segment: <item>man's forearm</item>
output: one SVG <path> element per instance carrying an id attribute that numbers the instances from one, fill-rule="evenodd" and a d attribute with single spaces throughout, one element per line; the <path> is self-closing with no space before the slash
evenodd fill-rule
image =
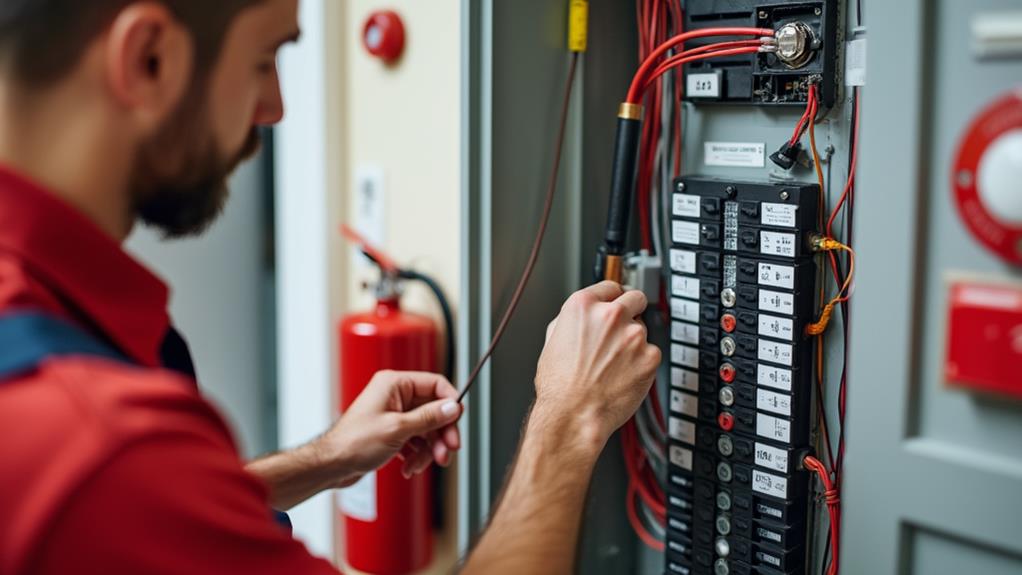
<path id="1" fill-rule="evenodd" d="M 496 508 L 489 526 L 469 558 L 462 572 L 469 575 L 497 573 L 564 574 L 572 571 L 583 509 L 592 471 L 605 440 L 594 435 L 587 437 L 587 430 L 554 419 L 538 406 L 530 417 L 517 459 L 500 502 Z"/>
<path id="2" fill-rule="evenodd" d="M 344 479 L 344 471 L 331 462 L 328 456 L 320 452 L 315 441 L 293 449 L 264 456 L 247 464 L 245 470 L 261 479 L 269 488 L 271 505 L 274 509 L 286 510 L 322 491 L 334 487 Z"/>

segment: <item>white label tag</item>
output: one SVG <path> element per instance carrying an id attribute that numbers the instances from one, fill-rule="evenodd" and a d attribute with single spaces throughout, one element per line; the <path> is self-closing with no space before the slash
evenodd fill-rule
<path id="1" fill-rule="evenodd" d="M 757 384 L 790 392 L 792 388 L 792 371 L 788 369 L 774 367 L 761 364 L 757 364 Z"/>
<path id="2" fill-rule="evenodd" d="M 672 445 L 669 450 L 670 462 L 674 465 L 683 469 L 690 471 L 692 470 L 692 451 L 686 448 L 676 445 Z"/>
<path id="3" fill-rule="evenodd" d="M 673 208 L 672 212 L 674 216 L 693 218 L 698 218 L 700 215 L 700 197 L 695 195 L 680 193 L 673 194 Z"/>
<path id="4" fill-rule="evenodd" d="M 778 227 L 796 227 L 796 218 L 797 206 L 793 205 L 774 203 L 762 203 L 761 224 Z"/>
<path id="5" fill-rule="evenodd" d="M 862 38 L 846 42 L 845 61 L 845 84 L 852 87 L 866 85 L 867 58 L 866 52 L 867 50 L 867 42 L 865 38 Z"/>
<path id="6" fill-rule="evenodd" d="M 787 452 L 781 449 L 758 442 L 755 443 L 755 464 L 764 467 L 784 473 L 788 473 L 788 456 Z"/>
<path id="7" fill-rule="evenodd" d="M 676 275 L 672 277 L 672 295 L 675 296 L 698 300 L 700 297 L 700 279 L 693 277 Z"/>
<path id="8" fill-rule="evenodd" d="M 793 361 L 792 346 L 788 344 L 774 342 L 766 340 L 760 339 L 758 347 L 758 357 L 760 360 L 785 365 L 791 367 Z"/>
<path id="9" fill-rule="evenodd" d="M 762 168 L 765 164 L 765 143 L 760 143 L 705 142 L 704 146 L 705 166 Z"/>
<path id="10" fill-rule="evenodd" d="M 765 540 L 774 542 L 779 544 L 783 541 L 781 534 L 775 531 L 763 528 L 764 527 L 757 527 L 756 534 L 761 538 Z"/>
<path id="11" fill-rule="evenodd" d="M 691 445 L 695 445 L 695 424 L 686 420 L 674 417 L 669 417 L 669 434 L 671 438 Z"/>
<path id="12" fill-rule="evenodd" d="M 377 518 L 377 491 L 376 472 L 374 471 L 366 474 L 357 482 L 349 487 L 339 490 L 339 505 L 342 512 L 349 517 L 366 522 L 375 522 Z"/>
<path id="13" fill-rule="evenodd" d="M 768 439 L 777 440 L 786 443 L 790 443 L 790 422 L 773 416 L 762 414 L 757 414 L 756 423 L 757 435 Z"/>
<path id="14" fill-rule="evenodd" d="M 684 250 L 670 249 L 670 264 L 673 271 L 681 273 L 696 273 L 696 253 L 688 250 Z"/>
<path id="15" fill-rule="evenodd" d="M 765 311 L 777 312 L 789 315 L 793 315 L 794 311 L 794 295 L 786 293 L 760 289 L 759 292 L 759 309 Z"/>
<path id="16" fill-rule="evenodd" d="M 698 397 L 681 391 L 672 389 L 670 392 L 670 411 L 694 418 L 698 416 Z"/>
<path id="17" fill-rule="evenodd" d="M 699 322 L 700 305 L 699 302 L 678 298 L 671 298 L 671 314 L 673 318 L 695 323 Z"/>
<path id="18" fill-rule="evenodd" d="M 697 222 L 679 221 L 672 221 L 672 242 L 680 244 L 699 245 L 700 241 L 700 226 Z"/>
<path id="19" fill-rule="evenodd" d="M 795 274 L 794 267 L 775 264 L 759 263 L 759 273 L 758 271 L 759 284 L 788 289 L 794 289 L 794 276 Z M 693 258 L 693 267 L 694 265 L 694 256 Z"/>
<path id="20" fill-rule="evenodd" d="M 699 368 L 699 352 L 698 348 L 680 344 L 671 344 L 671 362 L 686 367 Z"/>
<path id="21" fill-rule="evenodd" d="M 785 257 L 795 257 L 796 253 L 796 238 L 795 234 L 784 233 L 765 231 L 761 231 L 761 238 L 760 253 Z"/>
<path id="22" fill-rule="evenodd" d="M 675 341 L 697 345 L 699 344 L 699 326 L 695 324 L 684 322 L 672 322 L 671 327 L 671 339 Z"/>
<path id="23" fill-rule="evenodd" d="M 720 98 L 720 85 L 717 73 L 700 73 L 694 74 L 690 73 L 687 77 L 686 88 L 686 96 L 700 98 Z"/>
<path id="24" fill-rule="evenodd" d="M 764 389 L 757 389 L 757 406 L 760 410 L 786 416 L 791 416 L 791 397 L 787 395 Z"/>
<path id="25" fill-rule="evenodd" d="M 759 335 L 783 339 L 789 341 L 793 341 L 794 331 L 793 333 L 794 324 L 792 319 L 779 317 L 766 314 L 759 314 L 759 326 L 758 331 Z"/>
<path id="26" fill-rule="evenodd" d="M 697 372 L 691 371 L 686 369 L 675 367 L 671 367 L 671 386 L 677 388 L 683 389 L 698 393 L 699 389 L 699 376 Z"/>
<path id="27" fill-rule="evenodd" d="M 753 470 L 752 487 L 754 491 L 767 495 L 783 499 L 787 499 L 787 479 L 783 477 L 777 476 L 757 470 Z"/>

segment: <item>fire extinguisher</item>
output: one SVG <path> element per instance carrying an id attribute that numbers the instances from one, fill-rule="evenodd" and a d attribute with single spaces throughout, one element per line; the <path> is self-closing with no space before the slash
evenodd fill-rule
<path id="1" fill-rule="evenodd" d="M 436 282 L 420 273 L 399 268 L 389 258 L 369 245 L 353 231 L 345 226 L 343 234 L 357 244 L 364 254 L 380 268 L 380 280 L 374 287 L 376 302 L 373 310 L 344 316 L 339 324 L 340 358 L 340 406 L 343 414 L 378 371 L 387 369 L 438 372 L 437 338 L 439 329 L 430 318 L 403 311 L 400 306 L 401 285 L 407 281 L 422 281 L 436 295 L 442 309 L 446 326 L 445 374 L 450 378 L 453 365 L 453 338 L 451 312 L 443 293 Z M 340 511 L 344 521 L 346 560 L 353 569 L 375 575 L 403 575 L 422 570 L 431 563 L 433 546 L 433 473 L 422 473 L 406 479 L 401 472 L 402 462 L 396 458 L 340 494 Z"/>

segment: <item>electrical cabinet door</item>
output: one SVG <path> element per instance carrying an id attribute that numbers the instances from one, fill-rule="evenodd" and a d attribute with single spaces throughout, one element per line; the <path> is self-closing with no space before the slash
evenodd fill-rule
<path id="1" fill-rule="evenodd" d="M 848 450 L 843 484 L 841 572 L 848 575 L 900 573 L 927 575 L 1022 573 L 1022 402 L 1009 397 L 975 392 L 949 383 L 948 340 L 950 304 L 953 284 L 1005 286 L 1008 291 L 1020 289 L 1021 269 L 1003 261 L 971 235 L 955 203 L 953 169 L 958 148 L 970 124 L 988 104 L 1022 86 L 1022 57 L 1017 48 L 995 59 L 980 58 L 983 39 L 973 32 L 978 18 L 999 23 L 1003 37 L 1011 37 L 1011 22 L 1022 21 L 1022 6 L 1015 0 L 900 0 L 868 3 L 864 9 L 869 37 L 868 84 L 865 89 L 856 208 L 858 271 L 852 315 L 852 360 L 848 399 Z M 1002 383 L 1022 386 L 1017 360 L 992 355 Z"/>

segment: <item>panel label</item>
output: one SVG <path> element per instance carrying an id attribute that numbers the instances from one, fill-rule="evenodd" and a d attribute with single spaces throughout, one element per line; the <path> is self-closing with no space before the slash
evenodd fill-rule
<path id="1" fill-rule="evenodd" d="M 686 448 L 672 444 L 669 449 L 669 457 L 672 464 L 688 471 L 692 471 L 692 451 Z"/>
<path id="2" fill-rule="evenodd" d="M 794 323 L 792 319 L 779 317 L 766 314 L 760 314 L 758 331 L 759 335 L 778 338 L 788 341 L 793 341 L 794 337 Z"/>
<path id="3" fill-rule="evenodd" d="M 704 142 L 705 166 L 762 168 L 765 164 L 765 143 L 760 143 Z"/>
<path id="4" fill-rule="evenodd" d="M 752 485 L 753 491 L 782 499 L 787 499 L 787 478 L 753 469 Z"/>
<path id="5" fill-rule="evenodd" d="M 797 206 L 788 204 L 770 203 L 763 203 L 761 206 L 761 224 L 776 227 L 788 227 L 792 228 L 796 227 L 796 220 Z"/>
<path id="6" fill-rule="evenodd" d="M 676 220 L 672 222 L 672 242 L 680 244 L 699 245 L 700 241 L 700 224 L 696 222 L 692 222 Z"/>
<path id="7" fill-rule="evenodd" d="M 787 289 L 794 289 L 795 279 L 795 267 L 789 266 L 760 262 L 758 275 L 760 284 Z"/>
<path id="8" fill-rule="evenodd" d="M 676 388 L 683 389 L 698 393 L 699 389 L 699 376 L 697 372 L 691 371 L 686 369 L 675 367 L 671 367 L 671 386 Z"/>
<path id="9" fill-rule="evenodd" d="M 699 325 L 683 322 L 672 322 L 671 327 L 671 339 L 675 341 L 697 345 L 699 344 Z"/>
<path id="10" fill-rule="evenodd" d="M 790 443 L 790 422 L 786 420 L 763 414 L 758 413 L 756 419 L 757 435 L 769 439 L 777 440 L 786 443 Z"/>
<path id="11" fill-rule="evenodd" d="M 674 275 L 671 282 L 673 296 L 699 300 L 700 296 L 700 280 L 694 277 Z"/>
<path id="12" fill-rule="evenodd" d="M 760 252 L 764 254 L 785 257 L 795 257 L 797 240 L 795 234 L 766 231 L 761 231 L 761 243 Z"/>
<path id="13" fill-rule="evenodd" d="M 757 406 L 760 410 L 786 416 L 791 416 L 792 410 L 791 402 L 792 398 L 787 395 L 764 389 L 757 389 Z"/>
<path id="14" fill-rule="evenodd" d="M 759 385 L 790 392 L 792 389 L 792 370 L 770 366 L 762 364 L 757 364 L 757 384 Z"/>
<path id="15" fill-rule="evenodd" d="M 730 251 L 737 251 L 738 247 L 738 222 L 739 206 L 738 202 L 728 201 L 724 205 L 724 240 L 723 245 L 725 250 Z"/>
<path id="16" fill-rule="evenodd" d="M 782 541 L 782 537 L 780 533 L 760 527 L 757 527 L 757 535 L 762 539 L 780 544 Z"/>
<path id="17" fill-rule="evenodd" d="M 758 358 L 761 360 L 788 366 L 792 366 L 793 360 L 793 350 L 792 345 L 760 339 L 758 349 Z"/>
<path id="18" fill-rule="evenodd" d="M 755 464 L 759 466 L 775 470 L 786 474 L 788 470 L 788 456 L 787 452 L 781 449 L 758 442 L 755 443 Z"/>
<path id="19" fill-rule="evenodd" d="M 720 84 L 718 75 L 715 73 L 698 73 L 694 74 L 690 73 L 687 77 L 686 88 L 686 95 L 691 97 L 702 98 L 720 98 Z"/>
<path id="20" fill-rule="evenodd" d="M 761 503 L 757 503 L 756 510 L 760 513 L 764 515 L 771 516 L 778 518 L 783 518 L 783 514 L 781 510 L 777 508 Z"/>
<path id="21" fill-rule="evenodd" d="M 724 288 L 737 288 L 737 256 L 731 255 L 724 255 L 723 260 L 723 272 Z"/>
<path id="22" fill-rule="evenodd" d="M 673 417 L 669 417 L 669 434 L 672 439 L 695 446 L 695 424 L 684 419 Z"/>
<path id="23" fill-rule="evenodd" d="M 672 343 L 671 348 L 671 362 L 686 367 L 699 368 L 699 352 L 698 348 L 693 347 L 686 345 Z"/>
<path id="24" fill-rule="evenodd" d="M 696 253 L 691 251 L 686 250 L 670 249 L 670 266 L 673 271 L 683 273 L 696 273 Z"/>
<path id="25" fill-rule="evenodd" d="M 775 312 L 790 315 L 794 315 L 794 294 L 779 292 L 763 289 L 759 289 L 759 310 Z"/>
<path id="26" fill-rule="evenodd" d="M 863 38 L 858 39 L 846 42 L 845 63 L 845 85 L 853 87 L 866 85 L 867 53 L 867 40 Z"/>
<path id="27" fill-rule="evenodd" d="M 699 318 L 700 306 L 699 302 L 678 298 L 671 298 L 671 313 L 672 317 L 678 319 L 695 323 L 699 323 Z"/>
<path id="28" fill-rule="evenodd" d="M 698 416 L 698 397 L 675 389 L 670 390 L 670 411 L 694 418 Z"/>
<path id="29" fill-rule="evenodd" d="M 682 217 L 697 218 L 700 216 L 700 197 L 691 194 L 675 193 L 673 196 L 673 208 L 672 212 L 674 216 Z"/>

